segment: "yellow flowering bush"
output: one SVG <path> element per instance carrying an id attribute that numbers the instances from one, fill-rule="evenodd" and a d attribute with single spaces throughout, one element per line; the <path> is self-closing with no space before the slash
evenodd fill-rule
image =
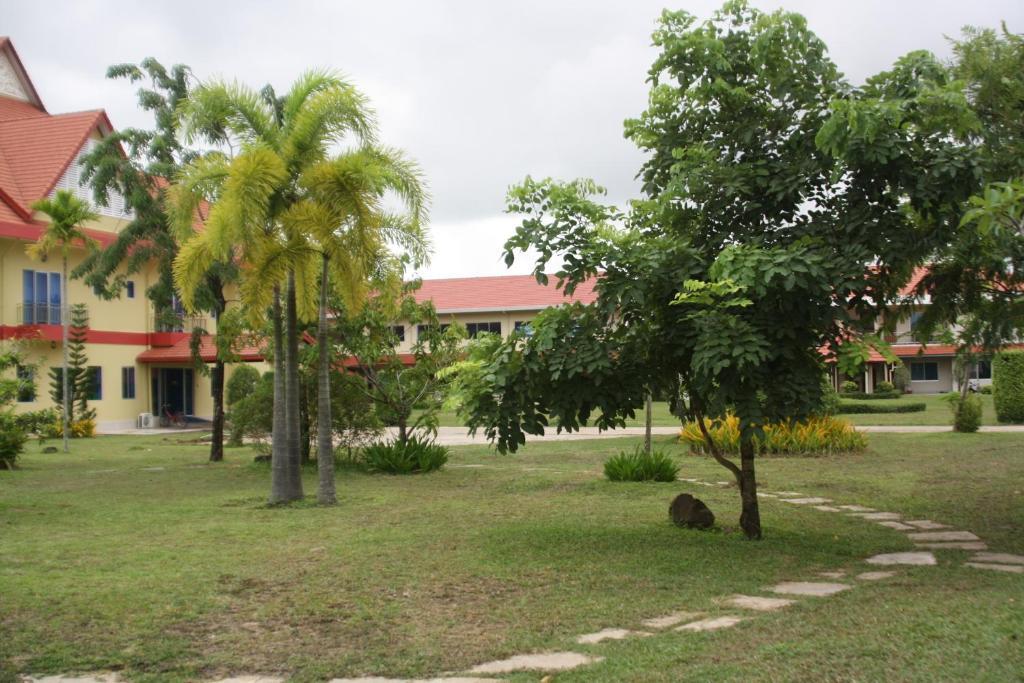
<path id="1" fill-rule="evenodd" d="M 866 437 L 855 429 L 848 421 L 830 416 L 810 418 L 804 421 L 787 421 L 764 425 L 764 436 L 755 440 L 757 452 L 762 455 L 820 455 L 843 452 L 856 452 L 864 450 L 867 445 Z M 738 453 L 740 438 L 739 418 L 729 413 L 724 419 L 705 420 L 705 426 L 715 443 L 723 453 Z M 690 422 L 681 430 L 679 440 L 690 447 L 691 453 L 704 454 L 706 446 L 702 432 L 696 422 Z"/>

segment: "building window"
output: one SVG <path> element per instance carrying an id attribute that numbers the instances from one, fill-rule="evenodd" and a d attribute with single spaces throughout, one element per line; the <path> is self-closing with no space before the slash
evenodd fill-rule
<path id="1" fill-rule="evenodd" d="M 127 298 L 131 299 L 135 298 L 135 284 L 133 280 L 128 280 L 125 284 Z"/>
<path id="2" fill-rule="evenodd" d="M 114 188 L 107 193 L 106 204 L 97 204 L 91 186 L 82 178 L 81 160 L 101 142 L 95 139 L 90 139 L 85 142 L 51 192 L 50 196 L 54 197 L 58 190 L 67 190 L 73 193 L 77 197 L 89 203 L 100 214 L 117 218 L 133 217 L 133 213 L 121 193 Z"/>
<path id="3" fill-rule="evenodd" d="M 396 325 L 391 328 L 392 332 L 400 343 L 405 341 L 405 325 Z"/>
<path id="4" fill-rule="evenodd" d="M 22 324 L 61 324 L 61 273 L 56 273 L 24 269 L 23 273 Z"/>
<path id="5" fill-rule="evenodd" d="M 911 312 L 910 321 L 910 327 L 911 331 L 915 331 L 923 315 L 923 313 L 919 311 Z"/>
<path id="6" fill-rule="evenodd" d="M 520 332 L 526 336 L 529 337 L 533 335 L 533 330 L 532 325 L 530 321 L 514 321 L 514 329 L 516 332 Z"/>
<path id="7" fill-rule="evenodd" d="M 911 362 L 910 367 L 912 381 L 939 381 L 938 362 Z"/>
<path id="8" fill-rule="evenodd" d="M 472 322 L 466 324 L 467 331 L 469 338 L 475 338 L 481 333 L 491 333 L 501 336 L 501 322 L 480 322 L 476 323 Z"/>
<path id="9" fill-rule="evenodd" d="M 982 360 L 972 366 L 970 374 L 970 379 L 978 379 L 987 380 L 992 378 L 991 367 L 990 361 Z"/>
<path id="10" fill-rule="evenodd" d="M 88 400 L 98 401 L 102 399 L 102 368 L 98 366 L 89 366 L 87 371 L 89 379 L 89 391 Z"/>
<path id="11" fill-rule="evenodd" d="M 418 338 L 423 336 L 428 330 L 428 325 L 417 325 L 417 334 Z M 447 323 L 443 323 L 438 326 L 439 332 L 444 333 L 451 325 Z"/>
<path id="12" fill-rule="evenodd" d="M 16 367 L 16 375 L 19 382 L 17 396 L 18 402 L 28 403 L 36 400 L 35 374 L 34 368 L 20 365 Z"/>
<path id="13" fill-rule="evenodd" d="M 135 367 L 122 367 L 122 399 L 134 399 L 136 396 L 135 373 Z"/>

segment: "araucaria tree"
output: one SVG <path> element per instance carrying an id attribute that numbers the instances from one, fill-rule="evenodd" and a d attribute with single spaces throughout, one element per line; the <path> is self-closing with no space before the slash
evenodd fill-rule
<path id="1" fill-rule="evenodd" d="M 174 263 L 175 281 L 187 304 L 192 301 L 200 276 L 213 261 L 232 252 L 242 268 L 240 298 L 255 325 L 270 313 L 275 360 L 271 503 L 289 502 L 303 497 L 300 467 L 298 322 L 317 315 L 326 324 L 326 294 L 332 286 L 345 297 L 358 301 L 368 289 L 400 281 L 403 261 L 391 255 L 387 247 L 398 243 L 417 259 L 426 251 L 420 229 L 425 213 L 425 198 L 417 169 L 397 152 L 374 147 L 374 121 L 366 99 L 351 85 L 333 74 L 313 71 L 301 76 L 282 98 L 269 87 L 257 92 L 236 84 L 210 83 L 197 87 L 179 110 L 186 132 L 223 129 L 231 154 L 212 152 L 196 159 L 181 171 L 174 189 L 177 222 L 185 231 L 202 199 L 213 202 L 203 232 L 190 238 Z M 333 462 L 329 439 L 320 439 L 319 463 L 323 466 L 320 502 L 333 503 Z M 409 211 L 397 214 L 386 212 L 381 199 L 393 191 Z M 330 149 L 349 137 L 357 143 L 355 151 L 332 157 Z M 323 389 L 319 410 L 329 412 L 329 383 Z M 321 353 L 330 354 L 329 344 L 321 333 Z M 329 354 L 321 362 L 321 384 L 326 374 Z M 318 419 L 328 430 L 331 419 Z"/>
<path id="2" fill-rule="evenodd" d="M 648 155 L 640 173 L 645 197 L 624 213 L 594 201 L 601 190 L 591 182 L 526 181 L 510 191 L 508 209 L 525 218 L 506 246 L 506 262 L 530 248 L 540 254 L 533 271 L 542 283 L 552 255 L 564 256 L 558 283 L 568 292 L 589 278 L 596 278 L 597 302 L 548 310 L 535 321 L 532 337 L 513 335 L 475 364 L 475 386 L 464 406 L 472 427 L 484 427 L 500 449 L 514 448 L 553 420 L 560 429 L 575 429 L 595 414 L 599 427 L 619 426 L 642 406 L 647 390 L 685 397 L 676 410 L 704 426 L 704 418 L 734 411 L 741 423 L 740 463 L 727 459 L 706 436 L 709 452 L 735 476 L 743 505 L 739 523 L 748 538 L 761 538 L 755 471 L 756 439 L 766 421 L 800 419 L 820 409 L 823 367 L 821 348 L 858 342 L 923 257 L 926 240 L 950 225 L 959 174 L 971 172 L 959 115 L 962 100 L 948 83 L 916 77 L 929 60 L 911 55 L 861 89 L 847 85 L 802 16 L 786 12 L 764 13 L 732 1 L 703 24 L 685 12 L 665 12 L 653 37 L 660 54 L 649 72 L 651 87 L 648 110 L 626 124 L 626 135 Z M 923 196 L 917 187 L 893 180 L 893 168 L 931 167 L 948 180 Z M 854 107 L 876 108 L 870 130 L 850 113 Z"/>
<path id="3" fill-rule="evenodd" d="M 64 453 L 69 451 L 70 409 L 70 388 L 68 346 L 69 317 L 68 284 L 68 261 L 72 248 L 94 249 L 97 242 L 84 231 L 83 224 L 99 218 L 88 203 L 66 190 L 58 190 L 53 197 L 40 200 L 33 204 L 33 209 L 48 216 L 51 222 L 38 241 L 25 247 L 27 252 L 32 258 L 44 258 L 52 251 L 59 250 L 62 264 L 60 317 L 62 328 L 62 424 Z"/>

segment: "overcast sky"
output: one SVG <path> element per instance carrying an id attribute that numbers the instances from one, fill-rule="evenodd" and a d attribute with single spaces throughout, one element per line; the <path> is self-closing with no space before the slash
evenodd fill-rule
<path id="1" fill-rule="evenodd" d="M 185 63 L 202 79 L 217 76 L 235 78 L 258 87 L 269 81 L 281 92 L 306 68 L 323 67 L 341 70 L 370 96 L 379 115 L 382 141 L 403 148 L 423 166 L 431 188 L 433 261 L 421 274 L 430 278 L 507 273 L 500 259 L 502 245 L 517 223 L 503 212 L 505 189 L 525 176 L 592 177 L 609 188 L 611 201 L 620 202 L 638 192 L 634 177 L 643 158 L 622 135 L 622 121 L 643 111 L 646 99 L 645 73 L 654 56 L 649 37 L 665 1 L 511 2 L 409 2 L 183 1 L 154 3 L 83 0 L 70 1 L 2 0 L 0 31 L 11 38 L 50 113 L 105 108 L 116 127 L 150 124 L 136 108 L 133 85 L 103 78 L 107 65 L 154 56 L 165 64 Z M 996 26 L 1005 19 L 1013 32 L 1024 32 L 1024 3 L 1019 0 L 790 0 L 784 3 L 759 0 L 754 5 L 767 10 L 782 6 L 805 15 L 847 77 L 857 84 L 912 49 L 928 49 L 944 57 L 950 54 L 945 36 L 956 36 L 963 25 Z M 668 5 L 707 18 L 721 2 L 691 1 Z M 511 272 L 529 272 L 529 262 L 519 259 Z"/>

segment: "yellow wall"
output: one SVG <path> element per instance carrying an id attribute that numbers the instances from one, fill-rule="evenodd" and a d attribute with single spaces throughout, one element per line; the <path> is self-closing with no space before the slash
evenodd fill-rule
<path id="1" fill-rule="evenodd" d="M 500 322 L 502 327 L 502 337 L 507 337 L 514 329 L 515 322 L 519 321 L 528 322 L 536 316 L 539 310 L 484 313 L 438 313 L 438 318 L 441 324 L 458 322 L 464 325 L 471 322 Z M 398 346 L 398 353 L 410 353 L 416 341 L 417 333 L 416 325 L 411 325 L 406 321 L 399 323 L 405 326 L 405 341 Z"/>

